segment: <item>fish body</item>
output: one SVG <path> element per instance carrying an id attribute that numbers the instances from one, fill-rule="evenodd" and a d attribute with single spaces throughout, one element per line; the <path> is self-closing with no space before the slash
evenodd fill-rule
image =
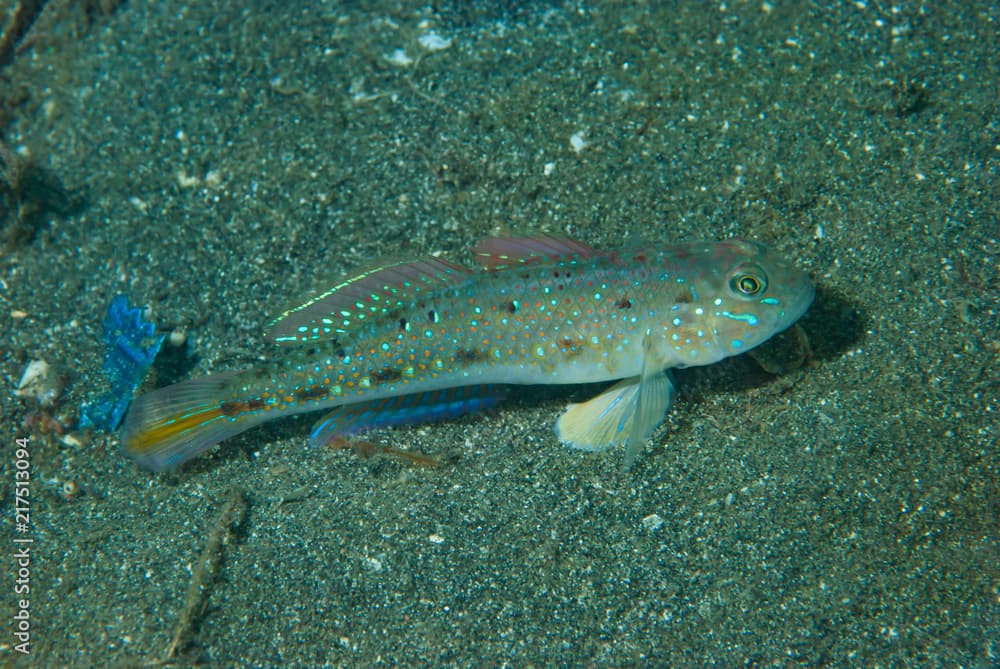
<path id="1" fill-rule="evenodd" d="M 121 440 L 126 453 L 148 469 L 161 470 L 176 466 L 224 439 L 273 418 L 322 409 L 334 409 L 312 429 L 313 443 L 372 427 L 452 416 L 495 404 L 509 385 L 621 382 L 586 403 L 571 405 L 556 424 L 562 442 L 591 451 L 626 442 L 629 462 L 663 417 L 673 395 L 668 368 L 708 364 L 750 349 L 792 324 L 811 304 L 814 288 L 807 276 L 757 243 L 739 240 L 679 244 L 661 248 L 638 247 L 602 252 L 575 241 L 548 237 L 485 239 L 474 248 L 475 269 L 431 257 L 383 263 L 351 275 L 317 296 L 282 313 L 270 326 L 265 337 L 278 346 L 273 361 L 250 370 L 217 374 L 159 389 L 137 398 L 126 419 Z"/>

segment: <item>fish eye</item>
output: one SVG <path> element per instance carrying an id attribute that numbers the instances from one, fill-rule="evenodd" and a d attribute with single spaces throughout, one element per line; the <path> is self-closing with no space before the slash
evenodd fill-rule
<path id="1" fill-rule="evenodd" d="M 748 297 L 752 297 L 763 293 L 767 287 L 767 282 L 766 275 L 758 268 L 749 269 L 741 268 L 741 270 L 735 273 L 730 280 L 730 289 L 737 294 Z"/>

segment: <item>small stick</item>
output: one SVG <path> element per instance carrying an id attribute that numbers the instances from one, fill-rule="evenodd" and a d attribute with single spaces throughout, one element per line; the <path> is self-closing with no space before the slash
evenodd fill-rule
<path id="1" fill-rule="evenodd" d="M 351 449 L 360 459 L 367 459 L 377 455 L 385 455 L 418 466 L 434 467 L 439 465 L 443 462 L 439 457 L 379 444 L 370 441 L 340 437 L 335 437 L 327 442 L 331 448 L 344 449 Z"/>
<path id="2" fill-rule="evenodd" d="M 193 571 L 184 606 L 182 610 L 172 639 L 162 659 L 153 664 L 160 666 L 173 662 L 179 650 L 185 646 L 190 634 L 206 608 L 209 588 L 213 581 L 221 556 L 222 545 L 227 541 L 233 529 L 243 521 L 247 511 L 247 502 L 242 491 L 234 487 L 229 499 L 216 517 L 204 548 Z"/>
<path id="3" fill-rule="evenodd" d="M 0 36 L 0 67 L 10 64 L 13 58 L 16 46 L 28 32 L 32 25 L 41 14 L 47 0 L 22 0 L 14 9 Z"/>

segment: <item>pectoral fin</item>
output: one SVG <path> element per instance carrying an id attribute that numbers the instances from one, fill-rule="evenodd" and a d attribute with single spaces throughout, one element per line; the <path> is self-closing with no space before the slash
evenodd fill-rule
<path id="1" fill-rule="evenodd" d="M 671 405 L 675 392 L 669 371 L 663 370 L 654 358 L 653 347 L 653 337 L 648 330 L 643 341 L 643 363 L 636 403 L 635 417 L 632 422 L 623 463 L 623 470 L 628 470 Z"/>
<path id="2" fill-rule="evenodd" d="M 556 433 L 561 442 L 570 447 L 591 451 L 601 451 L 623 441 L 630 432 L 630 420 L 639 386 L 638 377 L 633 377 L 621 381 L 597 396 L 583 403 L 571 403 L 556 422 Z"/>
<path id="3" fill-rule="evenodd" d="M 601 451 L 618 444 L 625 444 L 626 452 L 623 467 L 627 469 L 668 410 L 674 395 L 674 388 L 668 373 L 658 368 L 652 357 L 651 337 L 647 334 L 644 343 L 644 357 L 642 373 L 638 376 L 626 378 L 587 402 L 570 404 L 556 422 L 557 437 L 566 445 L 583 450 Z"/>

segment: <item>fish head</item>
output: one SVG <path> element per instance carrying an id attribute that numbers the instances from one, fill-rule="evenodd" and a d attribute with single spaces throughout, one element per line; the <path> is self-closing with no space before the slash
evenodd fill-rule
<path id="1" fill-rule="evenodd" d="M 813 300 L 815 287 L 807 274 L 759 243 L 735 239 L 724 242 L 693 244 L 683 248 L 680 276 L 684 276 L 687 285 L 670 309 L 665 323 L 666 333 L 663 343 L 672 366 L 704 365 L 750 350 L 790 326 L 805 313 Z"/>

